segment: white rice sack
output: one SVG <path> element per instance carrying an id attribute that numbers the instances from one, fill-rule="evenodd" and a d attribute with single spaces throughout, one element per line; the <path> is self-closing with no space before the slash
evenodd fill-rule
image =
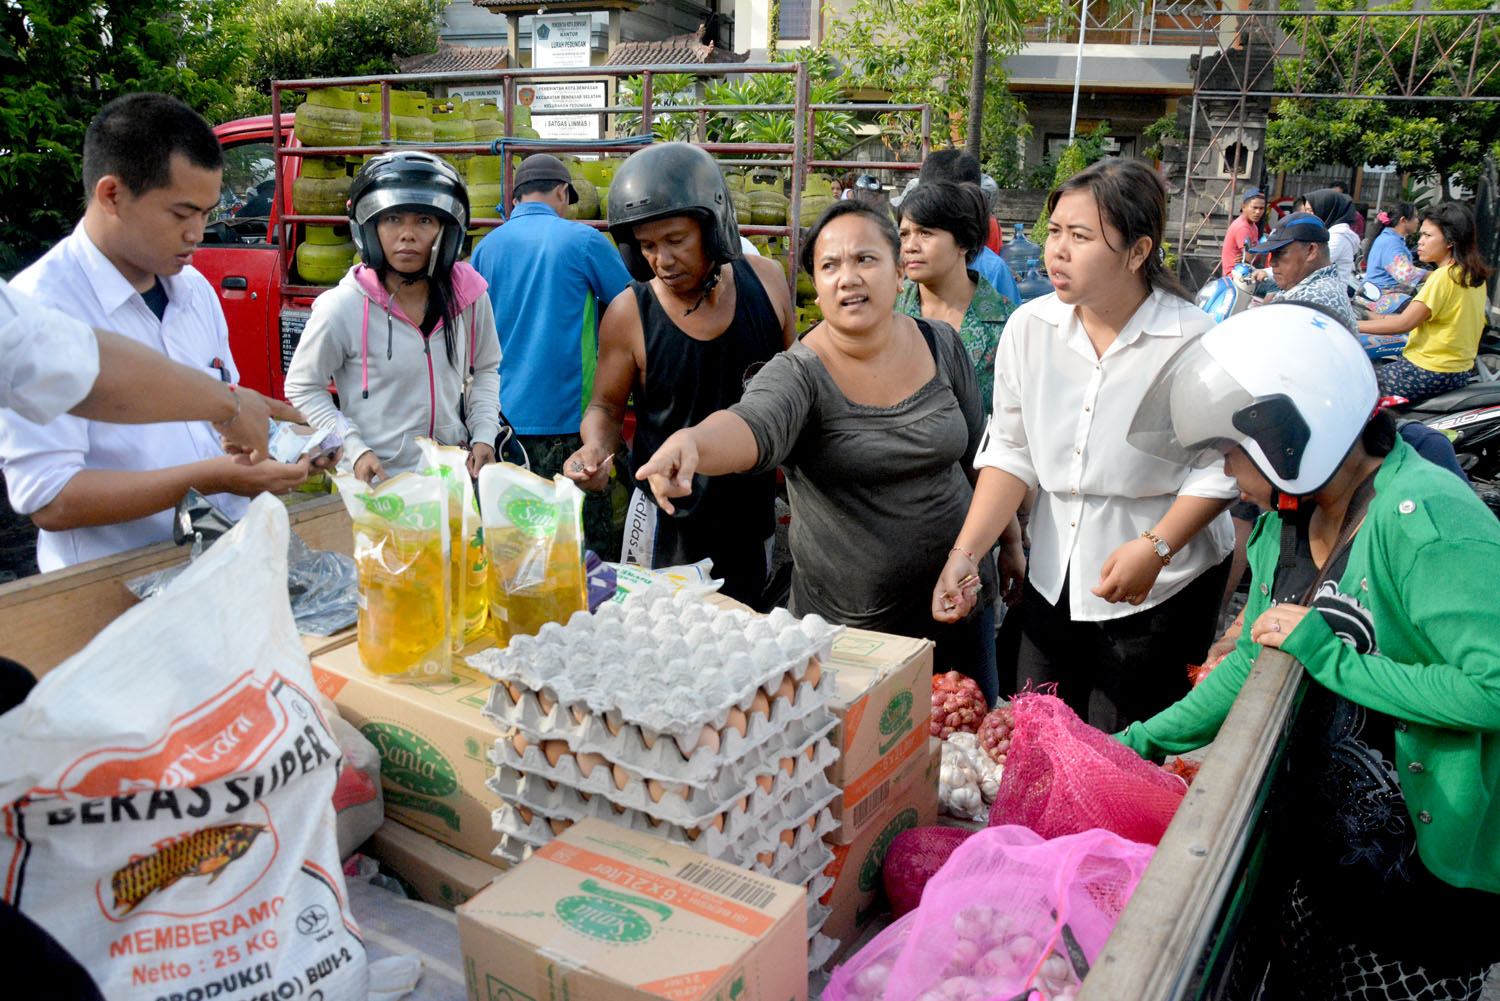
<path id="1" fill-rule="evenodd" d="M 4 898 L 51 933 L 81 963 L 110 1001 L 238 1001 L 262 997 L 365 1001 L 367 976 L 364 947 L 351 914 L 338 856 L 332 799 L 341 753 L 316 700 L 315 685 L 292 618 L 285 586 L 288 525 L 285 509 L 276 498 L 261 494 L 242 521 L 156 596 L 127 612 L 76 655 L 43 677 L 25 702 L 0 718 L 0 858 Z"/>

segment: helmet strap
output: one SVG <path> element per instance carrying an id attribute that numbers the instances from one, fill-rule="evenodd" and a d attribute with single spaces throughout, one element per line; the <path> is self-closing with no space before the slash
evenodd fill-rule
<path id="1" fill-rule="evenodd" d="M 684 316 L 690 315 L 698 309 L 706 300 L 708 296 L 719 283 L 722 265 L 716 263 L 712 268 L 709 276 L 700 290 L 700 294 L 694 305 L 685 312 Z"/>

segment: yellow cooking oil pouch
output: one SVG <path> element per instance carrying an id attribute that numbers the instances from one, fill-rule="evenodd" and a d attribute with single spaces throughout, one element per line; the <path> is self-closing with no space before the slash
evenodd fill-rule
<path id="1" fill-rule="evenodd" d="M 581 527 L 582 490 L 560 474 L 550 481 L 508 462 L 484 466 L 479 475 L 480 510 L 489 563 L 489 620 L 498 646 L 505 647 L 513 636 L 535 634 L 546 622 L 565 622 L 575 611 L 587 609 Z"/>
<path id="2" fill-rule="evenodd" d="M 441 445 L 430 439 L 416 439 L 423 456 L 423 475 L 438 476 L 447 486 L 449 494 L 447 512 L 450 543 L 450 627 L 454 653 L 483 635 L 488 615 L 488 560 L 476 493 L 467 469 L 468 451 L 460 447 Z"/>

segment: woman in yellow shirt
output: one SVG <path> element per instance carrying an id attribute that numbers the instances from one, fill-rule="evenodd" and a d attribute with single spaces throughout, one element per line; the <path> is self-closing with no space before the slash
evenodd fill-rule
<path id="1" fill-rule="evenodd" d="M 1381 395 L 1400 395 L 1415 404 L 1468 383 L 1484 325 L 1485 282 L 1491 271 L 1483 262 L 1477 248 L 1475 217 L 1465 205 L 1450 201 L 1422 213 L 1417 249 L 1419 258 L 1437 267 L 1403 312 L 1375 317 L 1358 322 L 1360 333 L 1386 334 L 1411 332 L 1401 358 L 1376 370 Z"/>

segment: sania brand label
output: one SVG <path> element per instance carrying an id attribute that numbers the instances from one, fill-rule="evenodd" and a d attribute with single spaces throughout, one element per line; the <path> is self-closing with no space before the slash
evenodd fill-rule
<path id="1" fill-rule="evenodd" d="M 519 487 L 512 486 L 503 493 L 498 502 L 503 516 L 517 528 L 529 535 L 540 537 L 548 533 L 557 521 L 557 506 L 542 500 Z"/>
<path id="2" fill-rule="evenodd" d="M 455 769 L 442 752 L 431 742 L 405 728 L 389 723 L 369 722 L 360 728 L 363 735 L 375 745 L 382 758 L 382 778 L 420 795 L 438 798 L 449 796 L 458 791 L 459 784 Z"/>

